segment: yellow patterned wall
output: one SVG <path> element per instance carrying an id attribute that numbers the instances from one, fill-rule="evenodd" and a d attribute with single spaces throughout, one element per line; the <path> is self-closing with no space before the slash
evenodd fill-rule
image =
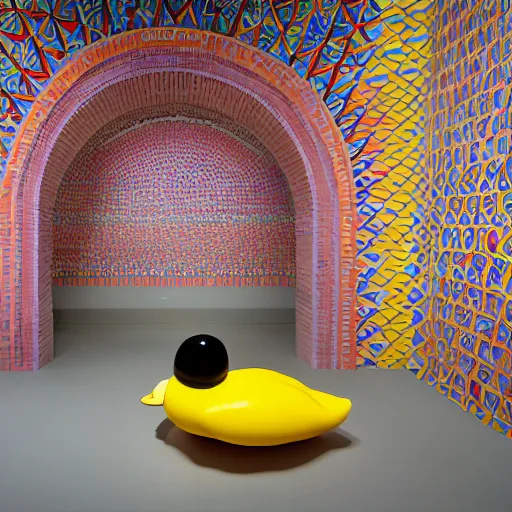
<path id="1" fill-rule="evenodd" d="M 360 285 L 368 283 L 368 287 L 358 293 L 362 319 L 359 331 L 359 365 L 399 368 L 403 366 L 413 349 L 413 339 L 418 326 L 425 320 L 422 306 L 425 300 L 426 244 L 425 215 L 428 181 L 425 171 L 425 104 L 431 47 L 430 30 L 433 18 L 433 4 L 429 1 L 397 0 L 377 3 L 383 7 L 383 31 L 376 43 L 376 51 L 368 63 L 361 80 L 359 94 L 368 103 L 367 130 L 375 130 L 368 153 L 374 156 L 372 165 L 355 179 L 359 181 L 376 181 L 368 187 L 371 197 L 363 198 L 370 211 L 363 210 L 358 235 L 360 247 L 360 263 L 375 272 L 367 281 L 364 268 Z M 367 313 L 377 305 L 378 309 L 372 316 Z"/>

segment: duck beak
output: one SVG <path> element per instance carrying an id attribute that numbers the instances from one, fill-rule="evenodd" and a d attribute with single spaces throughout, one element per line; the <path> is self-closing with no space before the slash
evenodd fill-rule
<path id="1" fill-rule="evenodd" d="M 140 400 L 144 405 L 155 406 L 159 406 L 163 405 L 163 401 L 160 401 L 157 396 L 156 398 L 153 392 L 141 398 Z"/>
<path id="2" fill-rule="evenodd" d="M 157 406 L 162 406 L 164 402 L 165 392 L 168 383 L 168 379 L 160 382 L 154 389 L 151 393 L 141 398 L 140 400 L 144 405 Z"/>

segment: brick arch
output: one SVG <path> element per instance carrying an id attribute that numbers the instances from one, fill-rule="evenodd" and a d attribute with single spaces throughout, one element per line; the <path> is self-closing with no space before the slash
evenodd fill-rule
<path id="1" fill-rule="evenodd" d="M 10 158 L 0 200 L 0 231 L 3 262 L 1 307 L 2 321 L 1 369 L 28 370 L 41 367 L 53 359 L 53 320 L 51 296 L 51 216 L 58 188 L 65 171 L 82 146 L 97 132 L 115 120 L 144 109 L 154 109 L 156 115 L 189 107 L 202 110 L 205 116 L 220 115 L 254 135 L 272 154 L 287 177 L 295 203 L 297 256 L 297 355 L 315 368 L 355 368 L 355 200 L 350 162 L 346 146 L 326 107 L 309 85 L 288 67 L 264 53 L 230 38 L 199 31 L 173 28 L 141 30 L 117 36 L 88 47 L 57 73 L 46 90 L 38 97 L 18 136 Z"/>

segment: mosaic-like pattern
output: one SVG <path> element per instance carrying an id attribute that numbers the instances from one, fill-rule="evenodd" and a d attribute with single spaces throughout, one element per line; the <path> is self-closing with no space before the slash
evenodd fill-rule
<path id="1" fill-rule="evenodd" d="M 346 121 L 340 123 L 345 137 L 353 149 L 360 148 L 353 155 L 354 176 L 357 193 L 356 197 L 360 224 L 357 233 L 358 253 L 361 271 L 357 287 L 360 320 L 357 332 L 360 365 L 396 368 L 402 367 L 414 349 L 413 340 L 416 329 L 425 321 L 424 315 L 427 232 L 425 226 L 426 191 L 428 187 L 424 158 L 425 150 L 424 132 L 425 126 L 424 99 L 426 95 L 431 46 L 429 30 L 433 19 L 433 3 L 429 1 L 398 0 L 372 3 L 381 6 L 381 12 L 371 25 L 376 31 L 380 26 L 380 36 L 371 44 L 364 37 L 359 48 L 368 52 L 363 70 L 347 66 L 356 73 L 341 81 L 351 90 L 344 109 Z"/>
<path id="2" fill-rule="evenodd" d="M 474 414 L 486 424 L 512 438 L 512 195 L 511 110 L 512 54 L 512 12 L 508 1 L 487 0 L 476 2 L 457 0 L 441 0 L 436 18 L 432 83 L 431 88 L 428 162 L 433 186 L 429 229 L 432 234 L 429 279 L 431 299 L 429 303 L 427 324 L 414 338 L 420 348 L 409 361 L 408 367 L 465 410 Z"/>
<path id="3" fill-rule="evenodd" d="M 17 130 L 38 93 L 71 55 L 95 41 L 125 31 L 149 27 L 178 25 L 212 31 L 238 38 L 267 52 L 289 65 L 301 76 L 308 80 L 328 106 L 348 145 L 353 162 L 359 220 L 358 242 L 360 275 L 357 289 L 359 294 L 358 365 L 401 366 L 413 349 L 412 341 L 415 330 L 424 320 L 422 305 L 425 299 L 424 278 L 426 264 L 424 218 L 426 180 L 423 171 L 423 101 L 430 48 L 428 30 L 432 17 L 432 0 L 336 0 L 275 2 L 265 1 L 158 0 L 117 2 L 102 0 L 70 1 L 0 0 L 0 177 Z"/>
<path id="4" fill-rule="evenodd" d="M 81 152 L 64 177 L 55 206 L 53 275 L 55 284 L 68 285 L 88 284 L 99 285 L 112 284 L 129 285 L 141 278 L 149 285 L 202 286 L 210 284 L 257 286 L 266 285 L 295 286 L 295 240 L 293 204 L 286 178 L 270 155 L 241 142 L 213 125 L 205 126 L 193 120 L 189 122 L 157 119 L 104 142 L 89 152 Z"/>

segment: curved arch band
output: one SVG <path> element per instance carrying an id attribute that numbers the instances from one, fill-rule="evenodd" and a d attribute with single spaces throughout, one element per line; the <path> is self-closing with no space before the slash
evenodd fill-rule
<path id="1" fill-rule="evenodd" d="M 323 102 L 293 70 L 266 54 L 233 39 L 205 32 L 178 28 L 141 30 L 123 34 L 95 44 L 80 53 L 55 75 L 45 91 L 41 93 L 22 126 L 11 154 L 0 196 L 0 237 L 2 265 L 0 369 L 27 370 L 39 368 L 53 359 L 53 322 L 50 267 L 52 254 L 51 219 L 57 191 L 65 171 L 82 146 L 102 127 L 116 119 L 142 108 L 175 105 L 189 105 L 218 113 L 250 131 L 269 149 L 287 177 L 295 203 L 297 256 L 297 355 L 315 368 L 355 368 L 355 229 L 356 221 L 354 188 L 348 151 L 339 131 Z"/>

